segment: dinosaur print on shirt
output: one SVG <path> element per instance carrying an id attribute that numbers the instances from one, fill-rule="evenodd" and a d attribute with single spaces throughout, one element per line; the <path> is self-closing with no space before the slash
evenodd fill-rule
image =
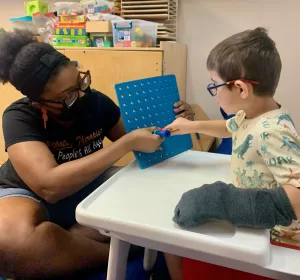
<path id="1" fill-rule="evenodd" d="M 286 135 L 282 136 L 283 146 L 282 144 L 281 149 L 285 147 L 289 148 L 288 149 L 288 151 L 292 149 L 294 149 L 297 154 L 300 154 L 300 147 L 293 141 L 286 136 L 284 136 Z"/>
<path id="2" fill-rule="evenodd" d="M 237 154 L 237 157 L 243 159 L 244 161 L 244 157 L 243 157 L 248 150 L 251 146 L 251 140 L 253 140 L 253 137 L 250 133 L 246 138 L 244 142 L 237 148 L 234 151 L 233 149 L 233 153 Z"/>

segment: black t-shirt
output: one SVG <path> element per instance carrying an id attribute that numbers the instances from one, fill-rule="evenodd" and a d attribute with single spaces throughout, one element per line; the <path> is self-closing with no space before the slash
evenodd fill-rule
<path id="1" fill-rule="evenodd" d="M 58 164 L 78 159 L 93 153 L 103 148 L 103 140 L 109 130 L 115 126 L 119 120 L 120 116 L 120 112 L 119 108 L 110 98 L 103 94 L 92 89 L 85 97 L 84 105 L 80 114 L 80 118 L 73 123 L 71 127 L 66 127 L 56 122 L 49 115 L 45 130 L 41 111 L 32 107 L 31 102 L 28 98 L 23 98 L 13 103 L 4 111 L 3 118 L 3 132 L 5 143 L 5 151 L 10 146 L 19 142 L 32 141 L 40 141 L 46 144 L 53 154 Z M 0 169 L 0 186 L 7 187 L 24 188 L 29 189 L 18 175 L 9 159 Z"/>

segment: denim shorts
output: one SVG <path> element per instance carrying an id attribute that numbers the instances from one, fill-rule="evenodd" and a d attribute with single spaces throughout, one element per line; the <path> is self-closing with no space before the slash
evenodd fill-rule
<path id="1" fill-rule="evenodd" d="M 113 171 L 117 171 L 118 167 L 111 167 L 102 174 L 92 182 L 82 189 L 74 194 L 54 204 L 50 204 L 45 201 L 30 190 L 18 188 L 11 188 L 4 186 L 0 186 L 0 199 L 11 197 L 24 197 L 32 199 L 42 204 L 46 210 L 46 213 L 48 217 L 48 220 L 66 229 L 68 229 L 73 226 L 76 222 L 75 215 L 75 211 L 78 204 L 101 185 L 108 179 L 111 177 Z"/>

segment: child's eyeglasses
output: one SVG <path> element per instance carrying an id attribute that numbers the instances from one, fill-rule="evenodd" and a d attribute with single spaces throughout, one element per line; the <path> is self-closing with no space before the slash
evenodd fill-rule
<path id="1" fill-rule="evenodd" d="M 210 83 L 207 87 L 207 89 L 212 96 L 216 96 L 217 92 L 217 88 L 227 85 L 233 84 L 237 81 L 241 81 L 255 85 L 258 85 L 260 82 L 252 80 L 242 79 L 236 79 L 238 80 L 234 80 L 226 82 L 220 84 Z"/>

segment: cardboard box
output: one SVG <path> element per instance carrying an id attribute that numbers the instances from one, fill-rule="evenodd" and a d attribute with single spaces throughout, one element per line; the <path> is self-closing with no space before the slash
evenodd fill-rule
<path id="1" fill-rule="evenodd" d="M 51 43 L 53 46 L 60 47 L 89 47 L 91 46 L 91 42 L 89 37 L 87 36 L 66 36 L 56 35 L 52 35 L 52 38 Z"/>
<path id="2" fill-rule="evenodd" d="M 112 25 L 110 21 L 87 21 L 86 24 L 86 32 L 89 33 L 108 33 L 112 32 Z"/>

